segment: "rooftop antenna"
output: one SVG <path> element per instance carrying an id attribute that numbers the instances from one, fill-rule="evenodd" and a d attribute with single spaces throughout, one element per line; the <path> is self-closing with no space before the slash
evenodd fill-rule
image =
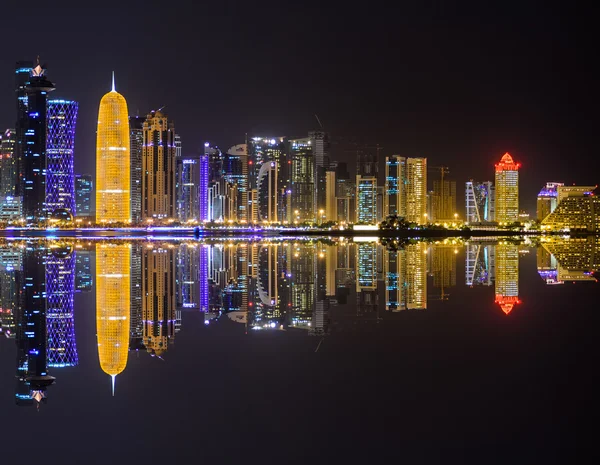
<path id="1" fill-rule="evenodd" d="M 115 392 L 115 385 L 116 375 L 111 375 L 112 381 L 112 395 L 114 398 Z"/>
<path id="2" fill-rule="evenodd" d="M 157 112 L 163 110 L 166 106 L 167 105 L 163 105 L 162 107 L 155 111 Z"/>
<path id="3" fill-rule="evenodd" d="M 115 85 L 115 75 L 113 70 L 112 72 L 112 92 L 116 92 Z"/>
<path id="4" fill-rule="evenodd" d="M 314 115 L 318 122 L 321 129 L 323 129 L 323 125 L 321 124 L 320 120 L 316 114 Z"/>

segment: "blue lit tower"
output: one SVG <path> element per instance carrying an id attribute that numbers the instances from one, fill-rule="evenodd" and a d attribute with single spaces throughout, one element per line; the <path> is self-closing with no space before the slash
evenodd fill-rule
<path id="1" fill-rule="evenodd" d="M 199 222 L 208 221 L 209 218 L 208 199 L 209 171 L 209 159 L 208 155 L 202 155 L 199 159 L 199 186 L 198 190 L 199 194 Z"/>
<path id="2" fill-rule="evenodd" d="M 26 143 L 25 138 L 25 128 L 27 125 L 28 116 L 27 111 L 28 105 L 28 100 L 25 88 L 29 82 L 31 71 L 33 67 L 33 62 L 29 61 L 17 61 L 15 69 L 15 81 L 16 103 L 17 118 L 15 128 L 15 137 L 16 141 L 14 150 L 15 166 L 15 195 L 22 196 L 21 173 L 21 166 L 24 148 Z"/>
<path id="3" fill-rule="evenodd" d="M 47 94 L 55 89 L 53 83 L 49 81 L 45 75 L 45 69 L 38 63 L 31 71 L 29 80 L 24 89 L 27 99 L 27 108 L 25 117 L 17 121 L 17 145 L 20 151 L 19 167 L 21 188 L 20 192 L 23 197 L 23 216 L 31 223 L 47 220 L 46 195 L 46 172 Z"/>
<path id="4" fill-rule="evenodd" d="M 59 209 L 66 210 L 75 216 L 74 158 L 74 151 L 75 133 L 78 108 L 78 103 L 74 101 L 53 99 L 48 101 L 47 106 L 46 173 L 46 207 L 49 214 Z"/>
<path id="5" fill-rule="evenodd" d="M 58 367 L 77 366 L 78 358 L 75 337 L 74 314 L 75 268 L 76 260 L 76 253 L 71 246 L 56 248 L 51 248 L 46 260 L 46 292 L 47 296 L 46 315 L 48 362 L 48 367 Z"/>

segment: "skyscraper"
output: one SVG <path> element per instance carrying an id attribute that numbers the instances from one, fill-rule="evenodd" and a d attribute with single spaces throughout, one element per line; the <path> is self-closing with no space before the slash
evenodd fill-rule
<path id="1" fill-rule="evenodd" d="M 352 179 L 348 171 L 347 163 L 343 162 L 337 162 L 336 171 L 336 192 L 338 221 L 352 223 L 355 221 L 355 206 L 356 204 L 355 200 L 356 190 L 355 180 Z"/>
<path id="2" fill-rule="evenodd" d="M 19 194 L 23 196 L 23 215 L 29 223 L 34 223 L 47 220 L 48 214 L 46 203 L 46 178 L 47 156 L 46 152 L 47 134 L 47 94 L 55 89 L 54 84 L 47 79 L 45 70 L 39 63 L 31 70 L 29 79 L 24 88 L 26 99 L 26 110 L 24 115 L 18 119 L 16 131 L 17 135 L 17 143 L 20 157 L 19 164 L 21 189 Z"/>
<path id="3" fill-rule="evenodd" d="M 406 179 L 405 183 L 406 189 L 406 221 L 421 224 L 427 223 L 427 158 L 407 158 L 406 163 Z"/>
<path id="4" fill-rule="evenodd" d="M 264 163 L 259 170 L 257 182 L 258 204 L 258 220 L 261 222 L 278 223 L 278 200 L 279 198 L 277 190 L 278 180 L 278 162 L 271 161 Z"/>
<path id="5" fill-rule="evenodd" d="M 209 184 L 210 168 L 208 155 L 201 155 L 199 158 L 199 164 L 198 199 L 199 221 L 205 222 L 210 220 L 209 213 Z"/>
<path id="6" fill-rule="evenodd" d="M 235 204 L 237 210 L 235 216 L 235 221 L 242 223 L 247 222 L 248 218 L 248 152 L 246 144 L 238 144 L 228 149 L 225 156 L 223 169 L 225 180 L 228 184 L 236 188 L 231 192 L 237 195 Z"/>
<path id="7" fill-rule="evenodd" d="M 96 330 L 98 342 L 98 352 L 101 369 L 112 378 L 112 387 L 114 396 L 115 379 L 117 375 L 124 371 L 127 364 L 130 330 L 130 282 L 131 244 L 97 243 L 96 248 Z M 119 134 L 119 140 L 129 140 L 127 134 Z M 129 214 L 129 209 L 120 210 Z M 129 173 L 127 173 L 127 186 L 129 182 Z"/>
<path id="8" fill-rule="evenodd" d="M 465 188 L 466 210 L 466 222 L 471 223 L 490 222 L 495 220 L 495 188 L 492 182 L 488 181 L 484 182 L 475 182 L 473 180 L 466 182 Z"/>
<path id="9" fill-rule="evenodd" d="M 26 127 L 28 126 L 28 98 L 24 88 L 29 84 L 33 62 L 27 61 L 16 61 L 15 74 L 16 110 L 17 116 L 15 130 L 15 149 L 14 153 L 15 163 L 15 190 L 14 195 L 23 197 L 22 170 L 24 152 L 27 144 L 25 138 Z"/>
<path id="10" fill-rule="evenodd" d="M 176 214 L 175 208 L 176 204 L 175 193 L 175 157 L 176 151 L 174 137 L 175 136 L 173 123 L 168 121 L 167 115 L 159 110 L 150 112 L 143 125 L 144 141 L 142 156 L 142 219 L 148 219 L 155 218 L 159 219 L 166 218 L 175 218 Z"/>
<path id="11" fill-rule="evenodd" d="M 521 165 L 515 162 L 509 153 L 505 153 L 498 164 L 495 165 L 495 179 L 496 197 L 495 220 L 500 223 L 510 223 L 519 221 L 519 188 L 518 171 Z"/>
<path id="12" fill-rule="evenodd" d="M 6 197 L 14 197 L 16 192 L 16 186 L 18 178 L 17 173 L 17 166 L 15 154 L 16 134 L 14 129 L 8 129 L 0 137 L 0 202 Z"/>
<path id="13" fill-rule="evenodd" d="M 89 217 L 93 216 L 92 206 L 93 184 L 93 179 L 91 175 L 84 175 L 75 175 L 75 211 L 77 217 Z"/>
<path id="14" fill-rule="evenodd" d="M 538 193 L 537 202 L 537 219 L 541 221 L 547 216 L 554 211 L 558 204 L 558 187 L 564 186 L 564 183 L 548 182 L 544 188 Z"/>
<path id="15" fill-rule="evenodd" d="M 74 101 L 53 99 L 47 101 L 47 129 L 46 152 L 47 159 L 46 166 L 46 206 L 49 213 L 59 210 L 66 210 L 74 216 L 76 212 L 76 202 L 74 180 L 74 148 L 76 124 L 78 109 L 78 103 Z"/>
<path id="16" fill-rule="evenodd" d="M 201 195 L 207 196 L 206 192 L 202 193 L 200 190 L 200 155 L 187 155 L 176 158 L 176 192 L 177 204 L 176 202 L 177 217 L 180 221 L 184 222 L 192 220 L 196 221 L 200 218 L 199 201 Z"/>
<path id="17" fill-rule="evenodd" d="M 356 175 L 356 192 L 357 214 L 356 223 L 373 225 L 377 223 L 377 178 L 373 176 L 366 176 Z"/>
<path id="18" fill-rule="evenodd" d="M 336 172 L 328 170 L 326 173 L 326 200 L 325 217 L 326 221 L 337 221 L 338 219 L 337 209 L 336 188 Z"/>
<path id="19" fill-rule="evenodd" d="M 433 198 L 432 196 L 433 217 L 429 220 L 439 222 L 447 222 L 456 221 L 457 217 L 456 202 L 456 182 L 447 180 L 433 180 Z"/>
<path id="20" fill-rule="evenodd" d="M 314 222 L 316 218 L 314 154 L 312 142 L 310 138 L 289 140 L 289 150 L 291 161 L 290 189 L 291 191 L 291 211 L 288 220 L 295 223 Z"/>
<path id="21" fill-rule="evenodd" d="M 406 214 L 405 182 L 406 178 L 406 158 L 398 155 L 394 155 L 386 157 L 385 174 L 384 217 L 396 215 L 403 218 Z"/>
<path id="22" fill-rule="evenodd" d="M 142 159 L 144 140 L 143 125 L 145 118 L 138 116 L 129 116 L 130 136 L 130 185 L 131 207 L 131 220 L 134 224 L 139 223 L 142 219 Z"/>
<path id="23" fill-rule="evenodd" d="M 590 233 L 596 233 L 600 231 L 600 198 L 593 193 L 597 186 L 558 186 L 558 204 L 554 211 L 545 217 L 542 221 L 542 229 L 558 231 L 564 230 L 585 232 Z"/>
<path id="24" fill-rule="evenodd" d="M 322 131 L 310 131 L 309 136 L 312 146 L 314 166 L 313 170 L 315 178 L 314 202 L 315 212 L 318 215 L 321 210 L 326 211 L 326 199 L 327 195 L 326 188 L 326 173 L 329 168 L 330 162 L 329 152 L 330 148 L 329 133 Z"/>
<path id="25" fill-rule="evenodd" d="M 96 163 L 96 217 L 98 222 L 108 223 L 115 222 L 123 222 L 127 223 L 131 221 L 131 185 L 130 168 L 131 164 L 130 153 L 130 136 L 127 104 L 125 98 L 115 90 L 113 74 L 113 83 L 111 92 L 104 95 L 100 102 L 97 132 Z"/>

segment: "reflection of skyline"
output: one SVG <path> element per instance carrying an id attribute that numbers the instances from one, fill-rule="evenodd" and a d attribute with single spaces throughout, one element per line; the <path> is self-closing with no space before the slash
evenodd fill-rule
<path id="1" fill-rule="evenodd" d="M 520 304 L 519 295 L 519 254 L 517 245 L 506 242 L 499 242 L 495 247 L 496 270 L 495 291 L 495 302 L 499 304 L 506 315 L 511 312 L 516 304 Z"/>
<path id="2" fill-rule="evenodd" d="M 538 273 L 545 279 L 548 284 L 556 282 L 559 283 L 581 281 L 597 281 L 593 274 L 600 269 L 600 238 L 595 236 L 575 238 L 568 239 L 554 238 L 541 243 L 543 244 L 537 249 L 538 263 Z M 546 274 L 546 270 L 552 270 L 554 281 L 549 283 Z"/>

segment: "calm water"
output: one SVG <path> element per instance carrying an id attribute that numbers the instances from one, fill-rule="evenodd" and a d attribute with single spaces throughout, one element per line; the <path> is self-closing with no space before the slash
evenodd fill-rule
<path id="1" fill-rule="evenodd" d="M 580 463 L 591 449 L 594 418 L 598 412 L 592 382 L 598 366 L 597 336 L 600 289 L 594 272 L 600 268 L 600 240 L 556 240 L 539 244 L 500 241 L 388 244 L 367 241 L 197 242 L 0 242 L 0 321 L 4 337 L 0 337 L 0 395 L 2 464 L 40 462 L 45 464 L 116 463 L 336 463 L 340 462 L 391 463 Z"/>

